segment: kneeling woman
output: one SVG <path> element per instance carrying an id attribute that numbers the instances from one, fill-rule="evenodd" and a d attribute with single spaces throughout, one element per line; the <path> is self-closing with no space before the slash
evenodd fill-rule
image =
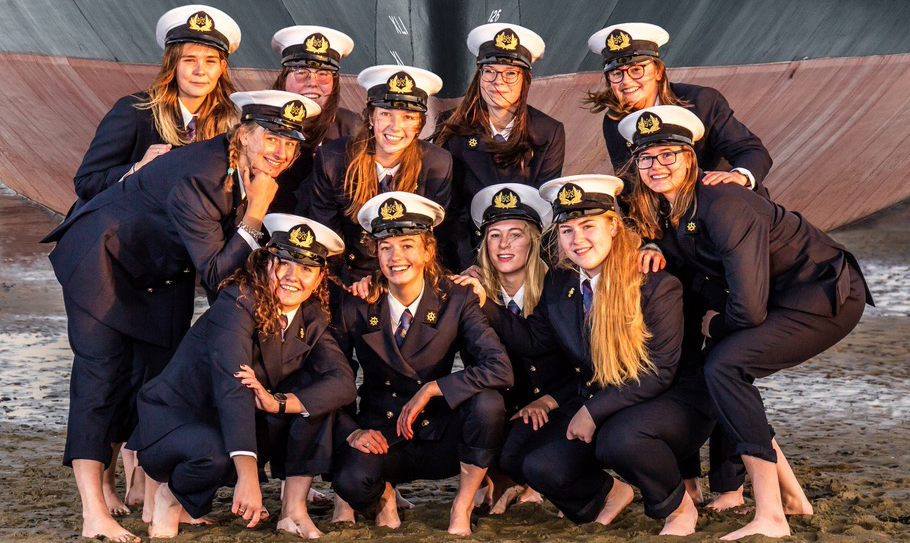
<path id="1" fill-rule="evenodd" d="M 705 173 L 699 169 L 693 145 L 704 133 L 704 125 L 691 111 L 675 106 L 655 106 L 630 115 L 620 122 L 619 130 L 633 148 L 638 179 L 632 198 L 632 215 L 645 236 L 656 240 L 668 260 L 668 269 L 694 279 L 691 288 L 706 298 L 712 307 L 702 318 L 702 333 L 711 342 L 705 356 L 704 374 L 719 426 L 735 444 L 734 454 L 742 459 L 752 481 L 756 501 L 755 519 L 743 528 L 727 535 L 724 539 L 735 539 L 756 533 L 779 538 L 790 534 L 784 513 L 812 511 L 771 435 L 759 390 L 753 380 L 806 361 L 840 341 L 855 327 L 871 297 L 855 257 L 801 216 L 734 184 L 706 185 L 700 182 Z"/>
<path id="2" fill-rule="evenodd" d="M 290 215 L 272 214 L 263 220 L 272 237 L 266 249 L 254 250 L 243 267 L 226 280 L 217 301 L 192 327 L 165 371 L 142 388 L 138 398 L 139 424 L 131 442 L 146 473 L 162 484 L 156 493 L 153 519 L 149 531 L 151 537 L 174 537 L 184 508 L 194 519 L 209 513 L 216 490 L 236 479 L 232 511 L 256 526 L 263 506 L 257 467 L 271 460 L 273 472 L 287 478 L 278 528 L 309 538 L 321 535 L 307 514 L 306 498 L 314 474 L 326 473 L 330 468 L 333 413 L 356 397 L 353 372 L 334 338 L 329 332 L 325 280 L 325 259 L 344 250 L 342 240 L 329 229 L 313 221 Z"/>
<path id="3" fill-rule="evenodd" d="M 419 479 L 444 479 L 460 473 L 460 485 L 451 509 L 449 533 L 466 535 L 471 533 L 470 520 L 474 496 L 489 466 L 495 462 L 503 439 L 505 412 L 502 398 L 497 390 L 512 385 L 512 373 L 504 348 L 482 314 L 471 289 L 453 284 L 442 277 L 436 258 L 437 243 L 431 231 L 443 220 L 444 212 L 440 205 L 412 193 L 392 192 L 369 199 L 357 215 L 362 228 L 371 233 L 379 258 L 379 271 L 374 274 L 368 299 L 346 297 L 336 318 L 341 343 L 353 364 L 352 348 L 363 371 L 360 408 L 355 420 L 341 414 L 337 434 L 351 445 L 336 458 L 332 482 L 337 494 L 357 510 L 378 512 L 377 524 L 393 527 L 400 525 L 393 486 Z M 474 362 L 452 374 L 455 352 L 464 348 Z"/>
<path id="4" fill-rule="evenodd" d="M 663 534 L 685 535 L 694 532 L 697 512 L 686 491 L 675 459 L 692 454 L 706 440 L 713 425 L 698 375 L 678 369 L 682 337 L 682 289 L 678 280 L 663 271 L 643 276 L 634 263 L 641 238 L 625 227 L 615 212 L 615 196 L 623 182 L 613 176 L 589 175 L 557 179 L 542 185 L 541 196 L 552 203 L 559 247 L 559 266 L 547 273 L 540 302 L 528 319 L 518 318 L 501 306 L 486 303 L 483 310 L 510 350 L 529 357 L 562 349 L 561 371 L 547 370 L 552 375 L 572 375 L 571 379 L 551 389 L 550 398 L 555 404 L 543 426 L 534 431 L 532 424 L 518 425 L 511 431 L 504 450 L 517 449 L 523 453 L 502 464 L 514 479 L 527 482 L 575 522 L 596 521 L 607 525 L 633 498 L 632 487 L 605 474 L 604 468 L 612 469 L 641 490 L 647 515 L 666 520 Z"/>

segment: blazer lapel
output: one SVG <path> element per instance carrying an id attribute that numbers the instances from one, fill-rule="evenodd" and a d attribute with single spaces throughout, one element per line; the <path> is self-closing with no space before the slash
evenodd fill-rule
<path id="1" fill-rule="evenodd" d="M 259 332 L 258 337 L 262 358 L 263 366 L 267 375 L 267 389 L 273 389 L 280 381 L 281 375 L 282 353 L 282 342 L 280 337 L 280 333 L 269 335 Z"/>
<path id="2" fill-rule="evenodd" d="M 418 355 L 438 334 L 437 326 L 440 312 L 441 301 L 435 289 L 426 286 L 415 316 L 410 326 L 406 337 L 401 346 L 402 355 L 406 361 L 418 359 Z"/>
<path id="3" fill-rule="evenodd" d="M 400 374 L 413 378 L 417 377 L 416 371 L 405 361 L 400 352 L 391 325 L 391 317 L 386 294 L 382 298 L 381 303 L 368 306 L 367 317 L 368 329 L 372 331 L 361 336 L 364 341 L 376 354 L 382 360 Z M 412 321 L 411 329 L 415 325 Z"/>
<path id="4" fill-rule="evenodd" d="M 288 326 L 281 355 L 282 371 L 282 379 L 299 369 L 302 360 L 311 349 L 317 329 L 308 329 L 304 324 L 303 314 L 307 311 L 320 311 L 319 305 L 307 304 L 298 311 L 293 320 Z M 308 319 L 311 323 L 314 319 Z"/>
<path id="5" fill-rule="evenodd" d="M 487 178 L 488 184 L 497 184 L 502 183 L 500 170 L 496 165 L 492 153 L 488 150 L 484 141 L 485 134 L 469 136 L 466 140 L 465 147 L 465 162 L 474 165 L 478 166 L 487 173 L 483 177 Z M 476 146 L 470 145 L 476 140 Z M 472 170 L 480 169 L 472 167 Z"/>
<path id="6" fill-rule="evenodd" d="M 580 340 L 572 345 L 573 351 L 572 355 L 581 360 L 587 360 L 587 338 L 584 325 L 582 293 L 579 287 L 578 273 L 567 273 L 565 282 L 560 289 L 562 293 L 560 303 L 556 304 L 554 322 L 567 330 L 567 337 L 576 337 Z"/>

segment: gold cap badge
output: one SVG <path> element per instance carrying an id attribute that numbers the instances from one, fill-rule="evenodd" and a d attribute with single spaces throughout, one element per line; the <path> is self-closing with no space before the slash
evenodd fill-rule
<path id="1" fill-rule="evenodd" d="M 607 37 L 606 44 L 610 51 L 618 51 L 629 47 L 631 43 L 631 39 L 630 35 L 620 30 L 616 30 Z"/>
<path id="2" fill-rule="evenodd" d="M 330 46 L 328 39 L 324 35 L 316 33 L 312 35 L 305 40 L 304 45 L 307 52 L 321 55 L 327 53 Z"/>
<path id="3" fill-rule="evenodd" d="M 404 204 L 394 199 L 389 199 L 380 207 L 379 212 L 382 219 L 387 221 L 399 219 L 404 216 L 405 212 Z"/>
<path id="4" fill-rule="evenodd" d="M 388 87 L 390 92 L 402 94 L 410 94 L 413 90 L 414 82 L 405 72 L 399 72 L 388 80 Z"/>
<path id="5" fill-rule="evenodd" d="M 302 101 L 298 100 L 293 100 L 293 101 L 286 103 L 283 109 L 282 117 L 287 120 L 298 123 L 303 121 L 306 117 L 306 108 Z"/>
<path id="6" fill-rule="evenodd" d="M 303 248 L 310 248 L 315 240 L 315 235 L 308 225 L 297 225 L 289 231 L 289 241 L 295 246 Z"/>
<path id="7" fill-rule="evenodd" d="M 568 183 L 562 187 L 558 194 L 559 203 L 564 206 L 580 204 L 583 196 L 583 190 L 574 184 Z"/>
<path id="8" fill-rule="evenodd" d="M 660 130 L 660 119 L 652 113 L 640 117 L 637 126 L 638 132 L 643 135 L 654 133 Z"/>
<path id="9" fill-rule="evenodd" d="M 214 22 L 208 14 L 202 11 L 200 11 L 192 15 L 187 21 L 190 30 L 202 32 L 210 32 L 214 26 Z"/>
<path id="10" fill-rule="evenodd" d="M 510 51 L 515 50 L 519 44 L 519 40 L 517 35 L 509 29 L 505 29 L 496 35 L 494 44 L 497 48 Z"/>
<path id="11" fill-rule="evenodd" d="M 512 209 L 517 207 L 519 203 L 519 198 L 515 193 L 507 189 L 503 189 L 496 194 L 493 199 L 493 206 L 498 209 Z"/>

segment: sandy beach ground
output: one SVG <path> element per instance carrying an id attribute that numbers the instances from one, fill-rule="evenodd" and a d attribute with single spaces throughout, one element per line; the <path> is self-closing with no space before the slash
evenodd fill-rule
<path id="1" fill-rule="evenodd" d="M 879 306 L 867 309 L 859 326 L 841 343 L 811 361 L 760 382 L 766 405 L 780 441 L 817 512 L 813 517 L 791 517 L 792 541 L 831 542 L 910 541 L 910 203 L 906 203 L 833 234 L 859 257 Z M 33 542 L 78 539 L 81 525 L 79 496 L 70 470 L 61 465 L 67 409 L 71 355 L 66 338 L 66 324 L 61 293 L 46 256 L 51 247 L 36 243 L 60 219 L 0 188 L 0 399 L 0 541 Z M 325 505 L 310 508 L 327 541 L 340 542 L 364 539 L 415 540 L 514 541 L 668 541 L 656 536 L 661 524 L 646 517 L 639 498 L 608 528 L 597 525 L 576 526 L 558 517 L 552 505 L 522 504 L 499 516 L 477 516 L 474 537 L 458 538 L 446 535 L 449 504 L 456 488 L 453 480 L 402 485 L 402 493 L 417 504 L 416 510 L 402 512 L 403 524 L 400 530 L 377 529 L 364 522 L 341 527 L 330 524 L 331 511 Z M 229 514 L 230 491 L 221 491 L 213 510 L 218 526 L 184 529 L 175 541 L 293 541 L 291 536 L 274 532 L 279 504 L 277 483 L 264 487 L 265 503 L 275 515 L 251 531 Z M 697 534 L 676 541 L 711 541 L 745 523 L 745 518 L 732 512 L 716 513 L 702 510 Z M 127 528 L 147 539 L 147 529 L 136 510 L 122 521 Z M 743 541 L 772 541 L 759 535 Z"/>

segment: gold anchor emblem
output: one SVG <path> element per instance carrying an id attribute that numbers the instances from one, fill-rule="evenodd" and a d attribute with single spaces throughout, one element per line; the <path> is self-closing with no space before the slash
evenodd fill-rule
<path id="1" fill-rule="evenodd" d="M 493 204 L 495 208 L 502 209 L 509 209 L 516 208 L 518 204 L 518 197 L 512 191 L 501 191 L 493 198 Z"/>
<path id="2" fill-rule="evenodd" d="M 512 51 L 516 49 L 518 45 L 518 37 L 510 31 L 504 30 L 495 36 L 495 46 L 500 49 Z"/>
<path id="3" fill-rule="evenodd" d="M 326 37 L 319 34 L 314 34 L 305 41 L 305 48 L 307 52 L 318 54 L 325 54 L 329 48 L 329 43 Z"/>
<path id="4" fill-rule="evenodd" d="M 304 226 L 299 226 L 292 229 L 289 234 L 289 241 L 294 245 L 299 247 L 308 248 L 311 246 L 315 239 L 313 232 L 308 228 Z"/>
<path id="5" fill-rule="evenodd" d="M 631 38 L 627 33 L 621 31 L 617 31 L 611 34 L 607 39 L 606 44 L 610 51 L 618 51 L 630 46 Z"/>
<path id="6" fill-rule="evenodd" d="M 656 116 L 650 113 L 646 119 L 645 116 L 640 117 L 637 126 L 639 133 L 644 135 L 656 132 L 660 129 L 660 119 Z"/>
<path id="7" fill-rule="evenodd" d="M 187 23 L 189 26 L 190 30 L 202 32 L 208 32 L 212 30 L 214 22 L 205 12 L 197 12 L 188 19 Z"/>

